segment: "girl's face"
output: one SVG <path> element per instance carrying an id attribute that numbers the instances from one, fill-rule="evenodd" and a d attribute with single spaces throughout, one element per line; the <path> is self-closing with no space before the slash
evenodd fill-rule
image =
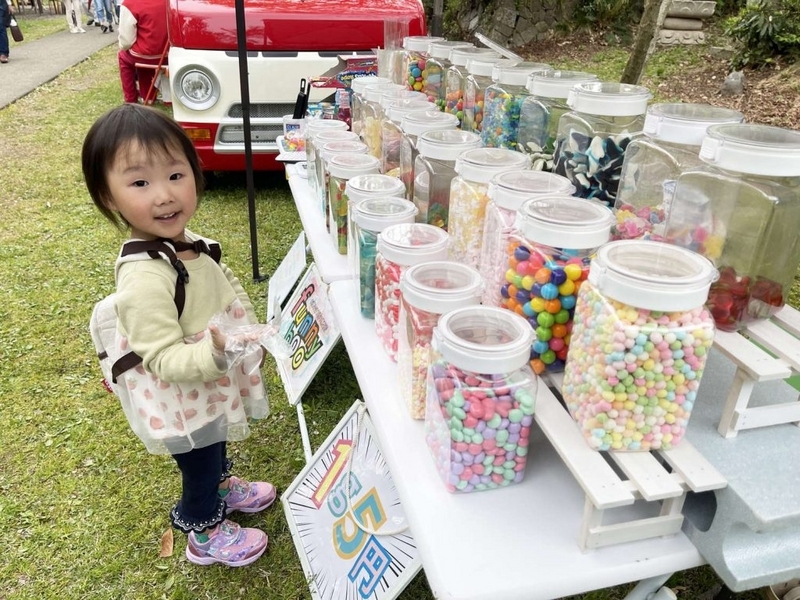
<path id="1" fill-rule="evenodd" d="M 147 240 L 162 238 L 184 241 L 184 229 L 197 208 L 197 198 L 195 180 L 190 164 L 181 150 L 175 149 L 166 154 L 150 152 L 134 141 L 129 145 L 120 149 L 107 175 L 111 199 L 108 207 L 119 212 L 131 228 L 131 237 Z"/>

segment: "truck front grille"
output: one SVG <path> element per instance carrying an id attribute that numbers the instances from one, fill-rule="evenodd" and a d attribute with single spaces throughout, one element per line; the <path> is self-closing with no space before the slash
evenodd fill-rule
<path id="1" fill-rule="evenodd" d="M 251 118 L 281 118 L 285 115 L 291 115 L 294 110 L 294 105 L 287 103 L 252 103 L 250 106 L 250 114 Z M 241 102 L 232 105 L 228 113 L 228 117 L 233 118 L 243 118 L 243 111 Z"/>
<path id="2" fill-rule="evenodd" d="M 251 125 L 251 140 L 254 145 L 274 145 L 278 136 L 282 135 L 283 131 L 282 123 L 281 124 Z M 235 144 L 239 145 L 244 143 L 244 129 L 242 125 L 222 125 L 218 139 L 220 144 Z"/>

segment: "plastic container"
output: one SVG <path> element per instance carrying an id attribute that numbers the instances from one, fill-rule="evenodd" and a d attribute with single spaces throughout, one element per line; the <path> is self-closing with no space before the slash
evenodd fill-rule
<path id="1" fill-rule="evenodd" d="M 436 111 L 413 112 L 403 116 L 400 124 L 401 134 L 400 163 L 398 176 L 406 186 L 406 195 L 407 199 L 413 199 L 414 165 L 418 154 L 417 147 L 417 140 L 420 135 L 428 131 L 453 130 L 458 127 L 458 120 L 456 116 Z"/>
<path id="2" fill-rule="evenodd" d="M 323 144 L 318 148 L 317 155 L 317 162 L 321 169 L 321 174 L 319 180 L 321 184 L 319 195 L 319 199 L 324 207 L 322 211 L 326 216 L 326 224 L 327 226 L 329 215 L 328 210 L 330 206 L 329 187 L 329 178 L 328 163 L 333 156 L 344 154 L 359 154 L 364 155 L 368 153 L 368 147 L 362 142 L 358 140 L 354 133 L 348 132 L 354 137 L 350 140 L 332 141 L 323 141 L 323 135 L 317 137 L 318 145 Z"/>
<path id="3" fill-rule="evenodd" d="M 404 65 L 404 72 L 406 75 L 406 87 L 411 90 L 417 91 L 421 91 L 426 88 L 427 83 L 426 79 L 428 74 L 426 67 L 427 60 L 429 56 L 429 47 L 431 43 L 444 41 L 444 38 L 431 36 L 408 36 L 403 39 L 404 57 L 403 56 Z"/>
<path id="4" fill-rule="evenodd" d="M 365 94 L 365 90 L 367 86 L 391 83 L 389 78 L 366 75 L 352 78 L 351 84 L 351 130 L 362 137 L 363 127 L 363 108 L 366 101 Z"/>
<path id="5" fill-rule="evenodd" d="M 519 210 L 517 231 L 511 233 L 505 256 L 505 283 L 500 290 L 506 308 L 526 318 L 535 332 L 535 340 L 531 348 L 530 363 L 535 373 L 563 371 L 569 346 L 577 295 L 581 286 L 588 276 L 591 260 L 598 248 L 608 241 L 614 220 L 612 211 L 600 203 L 567 196 L 547 196 L 526 201 Z"/>
<path id="6" fill-rule="evenodd" d="M 386 109 L 384 118 L 381 124 L 381 169 L 383 173 L 395 176 L 399 175 L 402 138 L 401 122 L 404 116 L 415 113 L 425 113 L 436 110 L 435 104 L 422 100 L 400 99 L 392 102 Z"/>
<path id="7" fill-rule="evenodd" d="M 706 164 L 701 168 L 683 173 L 677 180 L 671 209 L 668 214 L 665 237 L 667 241 L 697 251 L 711 260 L 720 271 L 720 278 L 711 288 L 708 305 L 720 329 L 734 331 L 751 321 L 771 316 L 785 305 L 800 259 L 800 246 L 797 235 L 800 228 L 800 133 L 775 127 L 747 124 L 728 124 L 709 127 L 698 155 Z"/>
<path id="8" fill-rule="evenodd" d="M 457 174 L 451 182 L 449 201 L 449 217 L 447 227 L 451 237 L 450 251 L 452 259 L 477 268 L 480 260 L 486 209 L 489 183 L 494 176 L 505 171 L 526 169 L 530 168 L 530 156 L 515 151 L 497 148 L 480 148 L 463 152 L 456 161 L 455 170 Z"/>
<path id="9" fill-rule="evenodd" d="M 458 48 L 470 48 L 474 46 L 472 43 L 463 41 L 444 41 L 432 42 L 429 47 L 429 56 L 426 63 L 426 69 L 427 75 L 424 79 L 425 84 L 422 91 L 427 95 L 429 100 L 436 103 L 439 110 L 444 110 L 445 90 L 446 75 L 448 70 L 452 64 L 449 59 L 453 49 Z"/>
<path id="10" fill-rule="evenodd" d="M 676 179 L 682 172 L 699 167 L 703 164 L 699 157 L 700 147 L 709 126 L 722 123 L 740 123 L 745 119 L 739 111 L 702 104 L 673 103 L 652 105 L 648 108 L 644 124 L 644 136 L 634 139 L 626 150 L 618 193 L 614 207 L 618 222 L 613 233 L 613 239 L 648 239 L 652 233 L 663 240 L 664 225 L 672 200 Z"/>
<path id="11" fill-rule="evenodd" d="M 362 117 L 361 138 L 370 147 L 370 153 L 375 157 L 380 158 L 381 148 L 381 125 L 384 114 L 381 104 L 381 99 L 385 93 L 400 91 L 406 89 L 402 84 L 386 83 L 385 84 L 369 85 L 365 87 L 364 94 L 365 100 L 361 111 Z"/>
<path id="12" fill-rule="evenodd" d="M 538 380 L 527 364 L 532 332 L 525 320 L 513 313 L 496 308 L 478 306 L 454 310 L 442 316 L 434 330 L 428 379 L 425 424 L 426 439 L 439 473 L 449 492 L 467 492 L 493 489 L 521 482 L 525 472 Z"/>
<path id="13" fill-rule="evenodd" d="M 422 133 L 417 140 L 418 155 L 414 167 L 415 178 L 414 201 L 419 210 L 418 222 L 427 223 L 446 229 L 448 220 L 451 182 L 456 177 L 455 166 L 457 157 L 465 151 L 479 148 L 481 144 L 480 135 L 459 130 L 441 130 Z M 423 186 L 416 185 L 421 181 Z"/>
<path id="14" fill-rule="evenodd" d="M 347 220 L 349 199 L 347 193 L 347 184 L 353 178 L 361 175 L 376 174 L 380 171 L 380 161 L 375 157 L 362 153 L 360 154 L 340 154 L 332 156 L 327 164 L 328 175 L 329 221 L 328 228 L 333 238 L 334 244 L 340 254 L 347 254 L 348 248 L 347 238 L 348 232 L 348 225 Z"/>
<path id="15" fill-rule="evenodd" d="M 486 90 L 492 83 L 492 75 L 495 65 L 499 63 L 504 66 L 514 66 L 515 61 L 500 57 L 478 57 L 469 59 L 465 67 L 468 74 L 464 80 L 463 95 L 463 114 L 461 127 L 463 130 L 480 134 L 482 130 L 484 100 Z"/>
<path id="16" fill-rule="evenodd" d="M 479 303 L 483 282 L 478 272 L 464 265 L 446 261 L 437 261 L 418 264 L 408 268 L 401 276 L 400 286 L 401 298 L 399 314 L 397 359 L 400 393 L 414 419 L 424 419 L 427 391 L 426 385 L 428 368 L 430 363 L 430 347 L 433 331 L 440 316 L 452 310 Z"/>
<path id="17" fill-rule="evenodd" d="M 319 192 L 321 176 L 317 170 L 317 158 L 316 143 L 315 139 L 318 134 L 325 132 L 339 131 L 345 133 L 343 139 L 352 139 L 351 132 L 348 132 L 346 123 L 336 120 L 308 119 L 304 136 L 307 170 L 307 175 L 308 183 L 315 197 Z"/>
<path id="18" fill-rule="evenodd" d="M 565 176 L 575 185 L 577 196 L 599 200 L 612 208 L 616 199 L 625 151 L 633 137 L 641 133 L 650 93 L 645 87 L 626 84 L 607 82 L 580 83 L 572 89 L 567 102 L 571 110 L 560 117 L 559 121 L 554 159 L 554 172 Z"/>
<path id="19" fill-rule="evenodd" d="M 489 201 L 486 208 L 486 215 L 482 238 L 480 259 L 478 269 L 485 282 L 482 304 L 489 306 L 502 307 L 504 300 L 500 289 L 506 284 L 507 258 L 507 250 L 511 233 L 515 230 L 518 210 L 526 200 L 544 196 L 571 196 L 576 188 L 565 178 L 552 173 L 526 170 L 504 172 L 494 176 L 490 182 L 487 192 Z"/>
<path id="20" fill-rule="evenodd" d="M 717 274 L 710 261 L 693 252 L 673 245 L 644 240 L 612 241 L 601 247 L 591 265 L 588 280 L 580 287 L 562 390 L 566 405 L 591 447 L 600 450 L 667 450 L 678 444 L 685 434 L 715 330 L 710 312 L 704 307 L 711 283 Z"/>
<path id="21" fill-rule="evenodd" d="M 534 73 L 542 73 L 552 70 L 551 66 L 543 63 L 525 62 L 508 65 L 500 62 L 495 64 L 492 73 L 492 84 L 487 87 L 484 96 L 482 140 L 484 146 L 518 150 L 518 135 L 521 105 L 529 95 L 526 85 L 529 76 Z"/>
<path id="22" fill-rule="evenodd" d="M 459 127 L 461 127 L 463 119 L 463 97 L 465 81 L 468 74 L 466 67 L 467 61 L 472 58 L 502 58 L 499 54 L 489 48 L 453 48 L 450 54 L 451 65 L 447 71 L 445 81 L 445 99 L 444 112 L 455 115 L 459 120 Z"/>
<path id="23" fill-rule="evenodd" d="M 363 317 L 370 319 L 375 318 L 376 306 L 376 262 L 379 235 L 386 229 L 395 225 L 413 223 L 417 208 L 408 200 L 398 197 L 383 197 L 381 198 L 368 198 L 353 206 L 354 235 L 358 276 L 355 280 L 359 290 L 360 311 Z"/>

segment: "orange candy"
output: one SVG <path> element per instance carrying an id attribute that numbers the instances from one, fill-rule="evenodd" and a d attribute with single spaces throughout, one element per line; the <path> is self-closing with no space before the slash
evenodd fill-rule
<path id="1" fill-rule="evenodd" d="M 537 358 L 530 361 L 530 365 L 535 374 L 540 375 L 545 371 L 546 367 L 544 362 Z"/>
<path id="2" fill-rule="evenodd" d="M 540 284 L 545 284 L 549 282 L 551 274 L 551 270 L 545 267 L 544 267 L 537 270 L 534 276 L 535 281 Z"/>
<path id="3" fill-rule="evenodd" d="M 545 309 L 548 313 L 553 314 L 558 313 L 561 309 L 561 300 L 557 299 L 547 300 L 545 303 Z"/>

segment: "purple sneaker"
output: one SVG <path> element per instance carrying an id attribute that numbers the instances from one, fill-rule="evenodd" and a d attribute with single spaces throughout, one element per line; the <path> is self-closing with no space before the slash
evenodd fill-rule
<path id="1" fill-rule="evenodd" d="M 229 492 L 224 498 L 227 507 L 226 514 L 236 511 L 247 513 L 254 513 L 262 511 L 272 505 L 276 498 L 276 489 L 270 482 L 248 482 L 234 476 L 229 478 Z"/>
<path id="2" fill-rule="evenodd" d="M 249 565 L 259 558 L 266 550 L 268 543 L 267 534 L 255 528 L 243 528 L 231 521 L 225 520 L 216 527 L 209 535 L 209 540 L 204 543 L 198 542 L 194 532 L 189 533 L 186 550 L 186 557 L 190 562 L 200 565 L 209 565 L 217 563 L 232 567 L 237 567 Z"/>

